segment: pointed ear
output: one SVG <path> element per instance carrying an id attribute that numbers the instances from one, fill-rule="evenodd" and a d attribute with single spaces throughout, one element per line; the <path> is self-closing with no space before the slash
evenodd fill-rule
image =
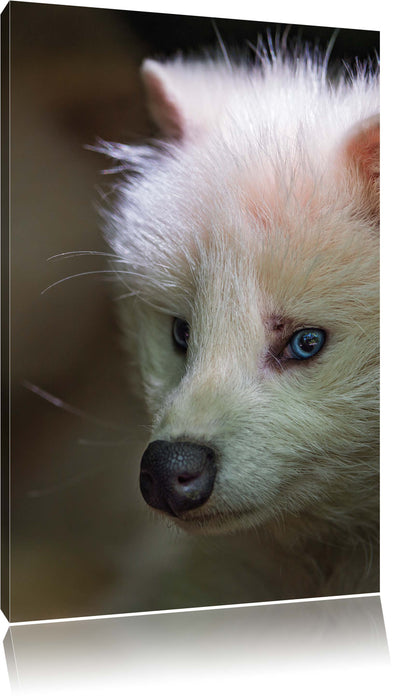
<path id="1" fill-rule="evenodd" d="M 141 68 L 141 74 L 146 92 L 150 114 L 164 136 L 177 139 L 192 139 L 204 133 L 209 127 L 223 112 L 225 103 L 233 89 L 232 71 L 223 62 L 214 60 L 202 61 L 197 60 L 185 61 L 179 57 L 164 63 L 149 59 L 145 60 Z"/>
<path id="2" fill-rule="evenodd" d="M 186 117 L 182 110 L 181 101 L 179 94 L 179 87 L 176 80 L 166 66 L 148 58 L 143 63 L 141 69 L 141 76 L 143 80 L 146 91 L 148 108 L 153 119 L 164 136 L 180 138 L 184 135 L 186 124 Z"/>
<path id="3" fill-rule="evenodd" d="M 351 179 L 361 188 L 362 205 L 374 220 L 379 220 L 380 188 L 380 119 L 378 114 L 359 123 L 348 137 L 344 149 L 344 157 Z"/>

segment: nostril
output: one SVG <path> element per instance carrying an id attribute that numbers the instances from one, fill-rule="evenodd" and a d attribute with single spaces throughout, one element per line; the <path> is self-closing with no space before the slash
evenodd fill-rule
<path id="1" fill-rule="evenodd" d="M 189 482 L 194 480 L 195 478 L 196 480 L 196 475 L 184 474 L 186 475 L 179 475 L 178 478 L 178 482 L 181 484 L 189 483 Z"/>

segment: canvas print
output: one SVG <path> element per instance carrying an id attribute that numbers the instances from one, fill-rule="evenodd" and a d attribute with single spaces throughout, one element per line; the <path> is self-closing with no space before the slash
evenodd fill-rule
<path id="1" fill-rule="evenodd" d="M 9 278 L 3 279 L 4 308 L 9 310 L 10 345 L 3 347 L 3 536 L 2 609 L 11 621 L 58 618 L 379 592 L 379 34 L 373 31 L 279 25 L 238 20 L 11 3 L 3 15 L 3 37 L 10 42 L 9 71 L 10 206 L 5 215 L 2 238 Z"/>

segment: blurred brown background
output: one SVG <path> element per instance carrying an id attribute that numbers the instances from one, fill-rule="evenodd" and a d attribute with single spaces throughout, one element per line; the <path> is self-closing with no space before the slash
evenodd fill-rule
<path id="1" fill-rule="evenodd" d="M 100 172 L 109 165 L 102 156 L 83 147 L 100 139 L 134 143 L 152 131 L 144 108 L 138 69 L 143 58 L 217 45 L 216 28 L 227 46 L 255 44 L 267 28 L 282 35 L 287 27 L 253 22 L 204 18 L 11 2 L 10 12 L 11 106 L 10 236 L 11 430 L 10 620 L 14 621 L 78 616 L 268 600 L 272 600 L 272 562 L 267 561 L 266 549 L 255 535 L 190 540 L 151 515 L 138 493 L 138 461 L 148 438 L 148 420 L 140 400 L 130 396 L 126 379 L 126 359 L 120 351 L 111 284 L 97 274 L 72 278 L 40 294 L 43 290 L 62 278 L 108 267 L 103 256 L 47 259 L 65 251 L 105 251 L 96 205 L 114 190 L 114 178 Z M 342 30 L 336 40 L 330 65 L 342 57 L 352 66 L 356 57 L 373 56 L 378 48 L 378 33 Z M 332 28 L 290 28 L 289 37 L 319 42 L 325 48 L 332 34 Z M 88 415 L 76 415 L 30 391 L 23 382 L 33 384 Z"/>

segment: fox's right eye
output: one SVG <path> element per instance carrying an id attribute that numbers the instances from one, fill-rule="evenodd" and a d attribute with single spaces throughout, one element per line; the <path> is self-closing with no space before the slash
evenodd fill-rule
<path id="1" fill-rule="evenodd" d="M 190 328 L 188 323 L 183 319 L 179 318 L 175 318 L 173 322 L 172 331 L 173 337 L 176 347 L 180 349 L 182 352 L 186 353 L 188 346 L 190 332 Z"/>

